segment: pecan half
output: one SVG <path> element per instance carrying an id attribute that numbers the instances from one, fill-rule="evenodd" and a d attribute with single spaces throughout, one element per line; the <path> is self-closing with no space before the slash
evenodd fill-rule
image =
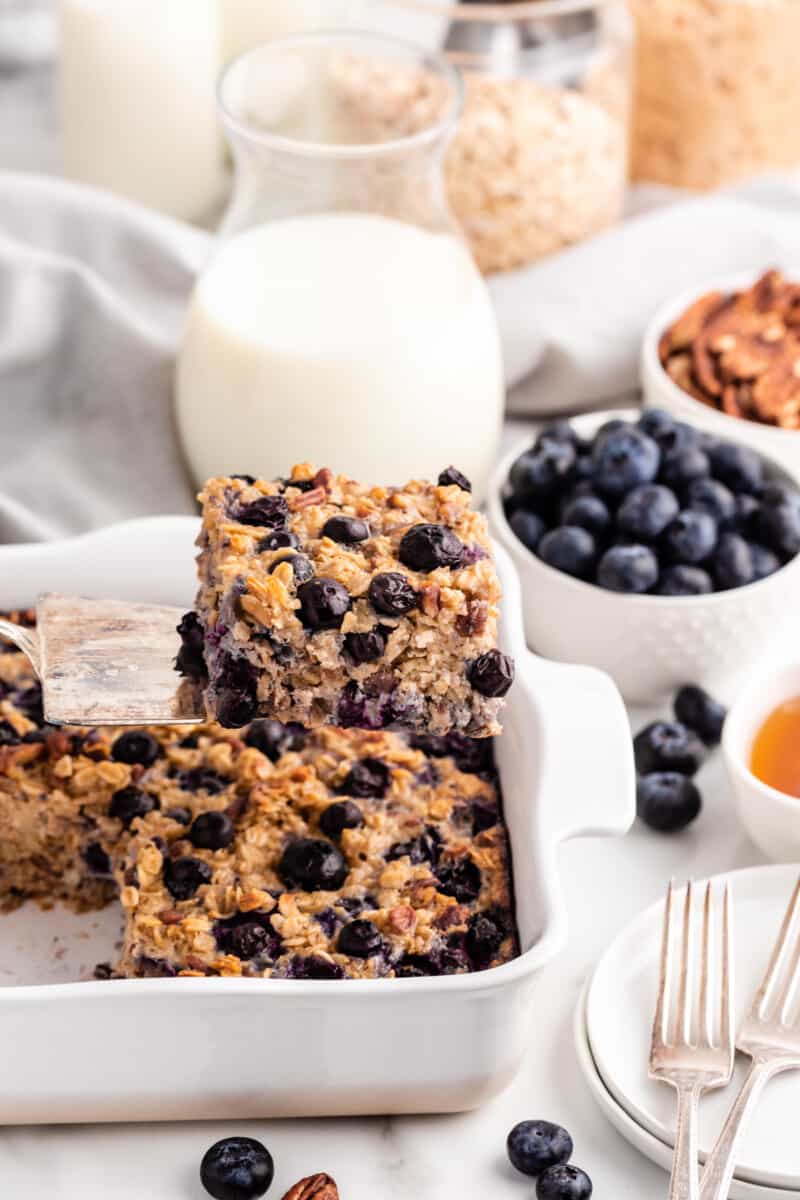
<path id="1" fill-rule="evenodd" d="M 323 1173 L 304 1178 L 294 1185 L 284 1196 L 282 1200 L 339 1200 L 339 1193 L 336 1183 L 329 1175 Z"/>

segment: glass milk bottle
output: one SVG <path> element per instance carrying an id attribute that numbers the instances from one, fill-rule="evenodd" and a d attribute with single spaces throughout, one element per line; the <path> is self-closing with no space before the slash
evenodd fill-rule
<path id="1" fill-rule="evenodd" d="M 440 161 L 460 111 L 462 91 L 459 75 L 442 60 L 387 37 L 342 32 L 291 38 L 250 51 L 230 66 L 220 86 L 221 115 L 236 161 L 236 187 L 217 248 L 193 294 L 177 371 L 177 416 L 185 451 L 197 482 L 218 473 L 249 473 L 270 478 L 285 474 L 294 462 L 309 460 L 368 482 L 397 485 L 415 477 L 434 478 L 451 463 L 472 479 L 477 500 L 483 498 L 499 439 L 503 402 L 503 378 L 499 338 L 487 289 L 445 206 Z M 392 81 L 377 109 L 372 102 L 375 78 Z"/>
<path id="2" fill-rule="evenodd" d="M 222 156 L 216 117 L 215 95 L 220 43 L 218 0 L 60 0 L 61 69 L 60 100 L 64 167 L 73 178 L 114 191 L 177 218 L 198 220 L 208 215 L 220 199 L 223 183 Z"/>

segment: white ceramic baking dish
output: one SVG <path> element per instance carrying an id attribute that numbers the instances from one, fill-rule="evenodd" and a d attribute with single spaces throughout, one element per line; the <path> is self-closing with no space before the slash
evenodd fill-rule
<path id="1" fill-rule="evenodd" d="M 560 948 L 566 936 L 564 907 L 557 874 L 557 844 L 580 834 L 624 834 L 634 817 L 634 778 L 628 722 L 619 694 L 606 676 L 593 669 L 552 664 L 531 656 L 525 648 L 518 581 L 506 552 L 497 548 L 505 595 L 504 639 L 519 668 L 497 750 L 511 839 L 522 955 L 507 965 L 476 975 L 427 979 L 325 982 L 218 979 L 190 979 L 81 982 L 96 961 L 113 958 L 118 925 L 114 911 L 80 917 L 58 911 L 45 915 L 28 905 L 0 920 L 0 1123 L 66 1122 L 402 1113 L 465 1110 L 486 1100 L 510 1082 L 523 1055 L 535 1013 L 534 991 L 537 972 Z M 0 607 L 20 607 L 48 589 L 189 606 L 194 590 L 193 543 L 198 524 L 190 518 L 154 518 L 120 525 L 67 542 L 0 549 Z"/>

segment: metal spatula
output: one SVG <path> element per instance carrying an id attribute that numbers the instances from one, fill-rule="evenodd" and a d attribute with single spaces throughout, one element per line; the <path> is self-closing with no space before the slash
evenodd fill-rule
<path id="1" fill-rule="evenodd" d="M 173 665 L 180 643 L 176 628 L 184 612 L 177 608 L 46 594 L 38 601 L 36 630 L 0 620 L 0 636 L 13 642 L 28 656 L 41 683 L 45 721 L 55 724 L 96 725 L 189 724 L 204 720 L 199 698 L 178 676 Z"/>

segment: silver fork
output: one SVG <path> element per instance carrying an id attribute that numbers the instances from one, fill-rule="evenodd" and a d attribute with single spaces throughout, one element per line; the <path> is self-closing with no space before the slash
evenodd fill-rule
<path id="1" fill-rule="evenodd" d="M 717 954 L 712 953 L 712 928 L 715 908 L 711 882 L 706 887 L 702 913 L 699 977 L 695 988 L 693 967 L 695 932 L 694 885 L 688 884 L 683 908 L 677 999 L 673 997 L 673 944 L 675 940 L 674 885 L 670 884 L 666 900 L 662 939 L 659 992 L 653 1029 L 650 1057 L 650 1077 L 668 1083 L 677 1091 L 678 1103 L 674 1161 L 669 1194 L 671 1200 L 696 1200 L 699 1194 L 697 1118 L 700 1097 L 705 1091 L 725 1086 L 732 1076 L 734 1055 L 733 1038 L 730 889 L 726 883 L 723 893 L 721 927 Z"/>
<path id="2" fill-rule="evenodd" d="M 728 1195 L 735 1168 L 738 1149 L 747 1124 L 767 1082 L 779 1073 L 800 1067 L 800 893 L 799 879 L 782 924 L 766 973 L 740 1030 L 736 1043 L 738 1049 L 752 1059 L 750 1070 L 703 1172 L 701 1187 L 701 1200 L 724 1200 Z"/>

